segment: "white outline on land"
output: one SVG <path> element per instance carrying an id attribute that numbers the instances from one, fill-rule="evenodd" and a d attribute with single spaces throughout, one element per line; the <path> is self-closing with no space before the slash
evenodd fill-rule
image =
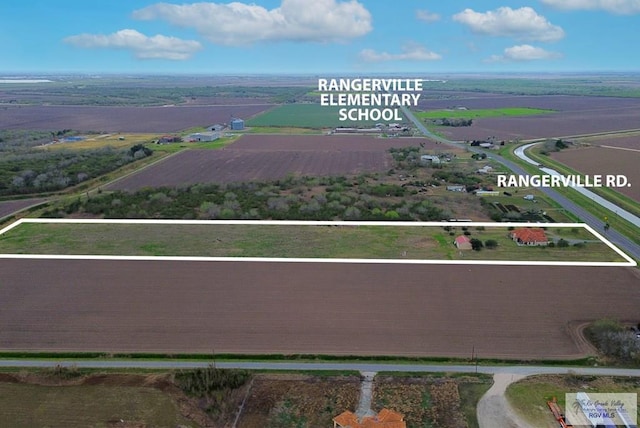
<path id="1" fill-rule="evenodd" d="M 541 266 L 637 266 L 636 262 L 625 253 L 587 224 L 579 223 L 529 223 L 507 222 L 503 223 L 487 222 L 463 222 L 459 221 L 435 222 L 384 222 L 328 221 L 226 220 L 169 220 L 113 219 L 69 219 L 23 218 L 0 230 L 0 236 L 23 223 L 38 223 L 97 224 L 192 225 L 270 225 L 287 226 L 291 225 L 304 226 L 377 226 L 400 227 L 442 227 L 446 226 L 495 227 L 524 227 L 569 228 L 581 227 L 587 230 L 623 258 L 626 262 L 517 261 L 503 260 L 435 260 L 405 259 L 368 259 L 346 258 L 278 258 L 256 257 L 202 257 L 180 256 L 124 256 L 102 255 L 55 255 L 33 254 L 0 254 L 0 259 L 51 259 L 96 260 L 147 261 L 192 261 L 259 262 L 316 263 L 357 263 L 380 264 L 438 264 L 461 265 L 518 265 Z"/>

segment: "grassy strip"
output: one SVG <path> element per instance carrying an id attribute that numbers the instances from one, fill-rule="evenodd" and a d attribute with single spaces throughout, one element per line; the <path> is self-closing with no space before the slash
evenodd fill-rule
<path id="1" fill-rule="evenodd" d="M 467 119 L 503 117 L 527 116 L 554 113 L 554 110 L 540 109 L 521 107 L 513 107 L 509 108 L 485 109 L 452 110 L 445 109 L 413 113 L 419 118 L 424 119 L 460 118 Z"/>
<path id="2" fill-rule="evenodd" d="M 376 356 L 305 354 L 190 354 L 127 353 L 83 352 L 35 352 L 5 351 L 0 353 L 0 359 L 57 360 L 107 360 L 156 361 L 163 360 L 212 363 L 217 362 L 294 362 L 317 363 L 327 362 L 338 363 L 351 363 L 358 362 L 391 364 L 464 365 L 475 366 L 476 362 L 466 358 L 438 357 L 408 357 L 388 355 Z M 586 358 L 562 360 L 521 360 L 499 359 L 478 359 L 477 365 L 535 365 L 573 367 L 592 367 L 595 360 L 591 357 Z"/>
<path id="3" fill-rule="evenodd" d="M 338 258 L 439 260 L 456 259 L 460 260 L 609 261 L 625 261 L 620 256 L 585 230 L 577 228 L 547 228 L 548 239 L 562 239 L 581 242 L 581 246 L 557 247 L 518 247 L 508 236 L 508 228 L 499 226 L 482 228 L 450 227 L 450 235 L 444 236 L 442 227 L 331 226 L 221 225 L 172 225 L 114 224 L 71 224 L 27 223 L 13 229 L 0 237 L 0 252 L 12 254 L 91 254 L 136 256 L 269 257 L 290 258 L 292 253 L 298 258 Z M 453 239 L 464 232 L 473 238 L 486 242 L 494 240 L 498 247 L 479 251 L 453 252 Z"/>

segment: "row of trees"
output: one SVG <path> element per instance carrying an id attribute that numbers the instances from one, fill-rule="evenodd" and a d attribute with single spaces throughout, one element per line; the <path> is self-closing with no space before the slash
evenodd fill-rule
<path id="1" fill-rule="evenodd" d="M 151 150 L 141 145 L 137 145 L 127 150 L 116 149 L 108 147 L 92 150 L 44 150 L 36 148 L 27 148 L 21 151 L 15 150 L 4 153 L 0 158 L 0 195 L 13 195 L 57 191 L 80 183 L 86 180 L 102 175 L 128 163 L 152 155 Z"/>
<path id="2" fill-rule="evenodd" d="M 368 180 L 363 176 L 353 179 L 342 177 L 312 178 L 306 177 L 267 182 L 238 183 L 223 185 L 194 185 L 183 188 L 147 188 L 134 193 L 116 192 L 95 196 L 88 200 L 78 200 L 48 211 L 45 215 L 55 217 L 81 212 L 113 218 L 242 219 L 274 219 L 331 220 L 335 219 L 356 220 L 409 220 L 431 221 L 449 218 L 450 214 L 435 205 L 430 201 L 419 197 L 415 189 Z"/>

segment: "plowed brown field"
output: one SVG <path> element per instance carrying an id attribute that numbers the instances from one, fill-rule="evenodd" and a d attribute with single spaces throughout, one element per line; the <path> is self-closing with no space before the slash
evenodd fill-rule
<path id="1" fill-rule="evenodd" d="M 640 302 L 640 272 L 632 268 L 568 267 L 524 267 L 214 262 L 41 260 L 5 260 L 0 260 L 0 349 L 9 350 L 143 351 L 221 353 L 294 353 L 470 356 L 473 348 L 479 357 L 547 358 L 580 356 L 583 351 L 574 342 L 567 326 L 573 321 L 603 318 L 637 319 Z"/>
<path id="2" fill-rule="evenodd" d="M 639 202 L 640 202 L 640 171 L 638 167 L 640 164 L 640 150 L 634 151 L 611 148 L 595 147 L 584 148 L 568 150 L 564 150 L 560 152 L 552 153 L 552 157 L 557 160 L 582 173 L 590 175 L 614 175 L 621 174 L 626 176 L 629 181 L 630 187 L 620 187 L 615 189 Z"/>
<path id="3" fill-rule="evenodd" d="M 203 127 L 218 123 L 228 123 L 232 115 L 245 119 L 274 106 L 269 104 L 255 104 L 257 105 L 192 106 L 144 107 L 56 106 L 4 106 L 0 118 L 0 129 L 54 130 L 71 129 L 83 132 L 93 131 L 102 132 L 138 132 L 157 133 L 174 132 L 193 127 Z"/>
<path id="4" fill-rule="evenodd" d="M 145 187 L 176 186 L 200 183 L 224 183 L 246 181 L 257 181 L 281 179 L 289 174 L 321 176 L 352 174 L 364 172 L 382 172 L 391 168 L 392 162 L 388 149 L 394 147 L 418 146 L 421 142 L 428 148 L 444 147 L 423 138 L 387 139 L 366 136 L 310 135 L 245 135 L 236 142 L 221 150 L 188 150 L 178 154 L 154 166 L 108 186 L 108 190 L 135 190 Z"/>
<path id="5" fill-rule="evenodd" d="M 455 140 L 464 140 L 483 139 L 494 136 L 500 140 L 520 138 L 526 139 L 548 137 L 559 137 L 640 128 L 640 99 L 628 98 L 573 96 L 513 96 L 473 97 L 443 100 L 424 100 L 421 108 L 428 110 L 457 107 L 465 107 L 471 109 L 521 107 L 548 109 L 556 110 L 553 114 L 522 117 L 490 118 L 475 119 L 471 127 L 442 127 L 438 130 L 449 138 Z"/>

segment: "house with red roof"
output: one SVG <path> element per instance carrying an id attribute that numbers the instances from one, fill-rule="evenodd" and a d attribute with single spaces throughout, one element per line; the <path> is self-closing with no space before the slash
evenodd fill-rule
<path id="1" fill-rule="evenodd" d="M 406 428 L 406 423 L 403 416 L 400 414 L 391 410 L 384 408 L 376 416 L 366 416 L 360 420 L 358 418 L 354 412 L 346 411 L 333 418 L 334 428 Z"/>
<path id="2" fill-rule="evenodd" d="M 510 231 L 509 236 L 514 241 L 520 246 L 545 246 L 549 244 L 549 241 L 543 229 L 541 228 L 532 228 L 527 227 L 523 228 L 520 228 Z"/>
<path id="3" fill-rule="evenodd" d="M 460 235 L 454 240 L 454 244 L 458 250 L 471 250 L 472 248 L 471 241 L 469 237 L 464 235 Z"/>

